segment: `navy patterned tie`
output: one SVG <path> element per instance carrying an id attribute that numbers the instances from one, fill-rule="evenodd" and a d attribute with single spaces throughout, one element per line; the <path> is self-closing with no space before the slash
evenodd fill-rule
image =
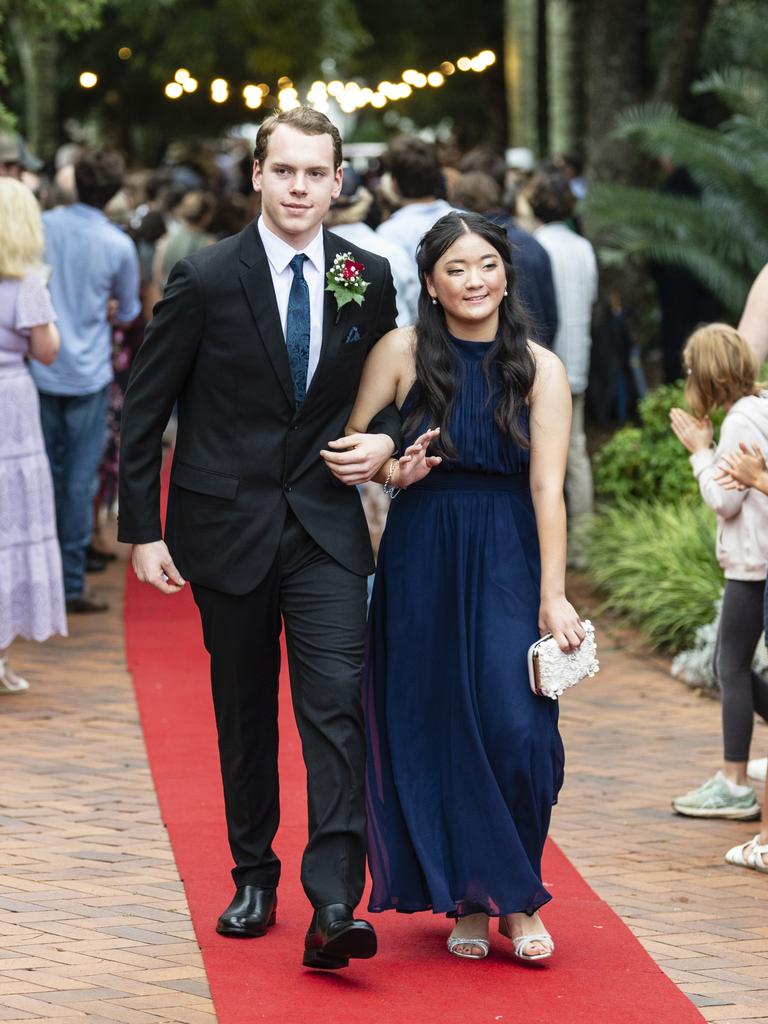
<path id="1" fill-rule="evenodd" d="M 309 290 L 303 274 L 303 266 L 308 257 L 301 252 L 291 259 L 290 264 L 294 277 L 289 295 L 286 324 L 286 343 L 293 382 L 295 403 L 298 409 L 306 396 L 310 343 L 310 309 Z"/>

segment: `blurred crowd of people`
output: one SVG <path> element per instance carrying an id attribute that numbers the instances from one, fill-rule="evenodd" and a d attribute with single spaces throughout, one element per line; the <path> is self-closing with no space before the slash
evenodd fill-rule
<path id="1" fill-rule="evenodd" d="M 0 690 L 20 691 L 29 685 L 12 670 L 4 654 L 16 636 L 40 640 L 66 630 L 66 615 L 105 611 L 108 603 L 89 585 L 87 575 L 102 571 L 114 556 L 103 534 L 104 519 L 116 511 L 121 406 L 132 362 L 174 263 L 199 249 L 241 231 L 259 212 L 259 197 L 251 185 L 253 157 L 247 142 L 234 138 L 216 146 L 172 144 L 161 167 L 128 169 L 120 153 L 68 144 L 60 148 L 51 167 L 43 167 L 17 135 L 0 134 L 0 168 L 4 255 L 0 260 L 0 402 L 15 411 L 14 428 L 0 437 L 0 523 L 14 525 L 0 539 Z M 462 154 L 415 136 L 399 136 L 375 159 L 346 166 L 342 193 L 329 212 L 325 226 L 350 242 L 388 258 L 397 290 L 399 325 L 414 322 L 420 289 L 414 254 L 421 237 L 439 218 L 453 209 L 479 213 L 505 228 L 514 250 L 520 297 L 529 317 L 531 336 L 556 351 L 567 367 L 575 410 L 567 483 L 569 509 L 574 525 L 592 513 L 592 481 L 584 431 L 584 396 L 588 381 L 592 307 L 597 295 L 597 265 L 591 244 L 582 236 L 575 207 L 585 191 L 579 162 L 571 156 L 536 167 L 530 152 L 481 146 Z M 572 560 L 581 561 L 577 545 L 572 546 Z"/>

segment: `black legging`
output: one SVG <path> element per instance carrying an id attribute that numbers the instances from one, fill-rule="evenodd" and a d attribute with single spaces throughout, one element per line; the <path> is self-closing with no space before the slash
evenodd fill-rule
<path id="1" fill-rule="evenodd" d="M 748 761 L 755 711 L 768 722 L 768 682 L 752 671 L 751 666 L 757 644 L 763 629 L 763 596 L 766 582 L 727 580 L 724 592 L 721 618 L 715 653 L 715 668 L 722 694 L 722 712 L 724 747 L 724 760 L 734 762 Z"/>

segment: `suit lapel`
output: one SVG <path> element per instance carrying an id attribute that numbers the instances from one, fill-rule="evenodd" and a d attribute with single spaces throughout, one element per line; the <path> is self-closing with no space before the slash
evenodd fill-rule
<path id="1" fill-rule="evenodd" d="M 245 265 L 240 275 L 240 280 L 253 315 L 262 341 L 282 387 L 290 403 L 294 406 L 293 384 L 288 357 L 268 261 L 254 220 L 243 232 L 240 255 L 241 263 Z"/>
<path id="2" fill-rule="evenodd" d="M 340 318 L 338 314 L 336 300 L 333 294 L 326 289 L 326 274 L 331 268 L 335 257 L 339 252 L 345 250 L 339 248 L 337 241 L 325 228 L 323 233 L 325 264 L 323 280 L 323 317 L 322 340 L 319 361 L 314 373 L 307 395 L 307 399 L 312 394 L 316 381 L 321 377 L 324 365 L 334 344 L 337 344 L 344 327 L 342 321 L 344 309 Z"/>
<path id="3" fill-rule="evenodd" d="M 320 362 L 326 356 L 333 342 L 337 340 L 343 330 L 342 321 L 344 310 L 339 314 L 335 297 L 326 287 L 326 274 L 331 269 L 335 256 L 343 250 L 339 248 L 337 239 L 324 229 L 325 272 L 324 277 L 323 329 Z"/>

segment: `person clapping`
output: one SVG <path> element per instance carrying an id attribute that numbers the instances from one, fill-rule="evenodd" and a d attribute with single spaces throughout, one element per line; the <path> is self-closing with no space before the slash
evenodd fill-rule
<path id="1" fill-rule="evenodd" d="M 755 711 L 768 721 L 768 682 L 750 670 L 763 625 L 763 596 L 768 560 L 768 497 L 756 491 L 722 488 L 720 463 L 743 442 L 768 453 L 768 394 L 756 381 L 758 364 L 746 341 L 730 326 L 716 323 L 697 329 L 687 342 L 682 355 L 687 374 L 685 394 L 691 413 L 675 407 L 670 413 L 671 429 L 691 455 L 691 465 L 704 500 L 717 514 L 717 557 L 726 578 L 714 664 L 722 693 L 724 749 L 723 768 L 696 789 L 672 801 L 675 812 L 692 817 L 752 820 L 760 815 L 756 794 L 747 781 L 747 765 Z M 726 412 L 717 448 L 713 442 L 713 427 L 708 415 L 718 408 Z"/>

